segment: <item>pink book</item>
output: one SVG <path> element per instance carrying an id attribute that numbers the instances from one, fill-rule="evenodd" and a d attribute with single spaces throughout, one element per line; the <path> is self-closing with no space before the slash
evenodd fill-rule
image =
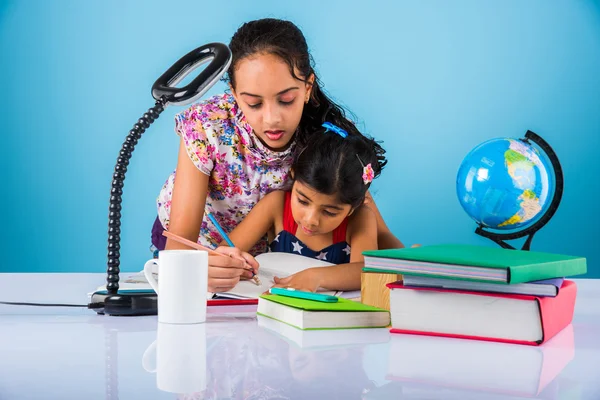
<path id="1" fill-rule="evenodd" d="M 577 288 L 573 281 L 565 280 L 557 297 L 541 297 L 418 287 L 404 287 L 401 282 L 386 285 L 391 289 L 390 298 L 390 308 L 392 324 L 391 333 L 398 333 L 450 337 L 531 345 L 539 345 L 549 340 L 571 323 L 573 317 Z"/>

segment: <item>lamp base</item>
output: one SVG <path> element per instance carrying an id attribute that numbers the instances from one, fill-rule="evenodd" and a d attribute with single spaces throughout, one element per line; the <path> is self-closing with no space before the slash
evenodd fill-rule
<path id="1" fill-rule="evenodd" d="M 154 315 L 158 315 L 158 301 L 156 293 L 119 293 L 115 295 L 110 295 L 99 293 L 95 293 L 91 295 L 90 304 L 90 308 L 94 308 L 98 314 L 116 316 L 133 316 Z"/>

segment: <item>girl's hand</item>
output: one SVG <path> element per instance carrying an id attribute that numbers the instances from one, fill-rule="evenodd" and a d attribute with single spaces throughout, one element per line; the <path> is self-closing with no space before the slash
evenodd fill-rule
<path id="1" fill-rule="evenodd" d="M 244 252 L 235 247 L 223 246 L 219 246 L 215 251 L 233 258 L 243 261 L 247 264 L 246 268 L 255 271 L 253 272 L 258 274 L 259 264 L 251 254 Z"/>
<path id="2" fill-rule="evenodd" d="M 236 248 L 221 246 L 216 249 L 217 252 L 227 255 L 228 257 L 209 255 L 208 288 L 208 292 L 223 292 L 231 290 L 243 278 L 252 278 L 252 271 L 257 273 L 259 268 L 259 264 L 251 255 Z"/>
<path id="3" fill-rule="evenodd" d="M 312 292 L 316 292 L 320 286 L 321 280 L 319 274 L 318 268 L 310 268 L 305 270 L 284 278 L 274 277 L 275 285 L 272 287 L 292 288 L 303 291 Z"/>

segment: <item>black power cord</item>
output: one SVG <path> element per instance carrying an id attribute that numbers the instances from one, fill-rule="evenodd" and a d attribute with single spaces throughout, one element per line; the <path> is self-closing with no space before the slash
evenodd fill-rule
<path id="1" fill-rule="evenodd" d="M 83 305 L 75 304 L 48 303 L 41 303 L 19 302 L 12 302 L 0 301 L 0 304 L 8 305 L 21 306 L 31 306 L 54 307 L 67 307 L 82 308 L 86 308 L 93 309 L 102 307 L 102 305 L 96 304 Z"/>

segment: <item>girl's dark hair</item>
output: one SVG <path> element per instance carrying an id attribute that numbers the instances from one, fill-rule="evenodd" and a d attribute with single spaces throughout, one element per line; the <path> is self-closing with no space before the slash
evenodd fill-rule
<path id="1" fill-rule="evenodd" d="M 296 140 L 301 150 L 310 140 L 312 134 L 319 130 L 324 122 L 330 122 L 348 131 L 354 128 L 354 124 L 346 118 L 345 111 L 324 93 L 314 69 L 314 63 L 310 54 L 306 40 L 300 29 L 292 22 L 278 19 L 266 18 L 245 23 L 234 34 L 229 45 L 233 58 L 227 74 L 227 78 L 232 87 L 236 88 L 234 72 L 240 60 L 252 55 L 263 53 L 272 54 L 277 56 L 288 64 L 291 73 L 294 78 L 305 82 L 313 73 L 315 78 L 309 102 L 305 105 L 300 122 L 298 135 Z M 295 75 L 298 70 L 301 76 Z M 373 144 L 378 147 L 377 143 Z"/>
<path id="2" fill-rule="evenodd" d="M 387 161 L 384 156 L 385 152 L 376 141 L 363 135 L 355 128 L 347 131 L 348 135 L 345 139 L 338 134 L 330 131 L 326 132 L 325 128 L 321 128 L 312 135 L 311 142 L 304 148 L 296 159 L 292 167 L 294 179 L 303 183 L 320 193 L 331 195 L 336 193 L 339 201 L 344 204 L 350 204 L 353 209 L 359 207 L 364 201 L 370 183 L 365 184 L 363 180 L 363 166 L 371 165 L 375 178 L 379 176 Z"/>

